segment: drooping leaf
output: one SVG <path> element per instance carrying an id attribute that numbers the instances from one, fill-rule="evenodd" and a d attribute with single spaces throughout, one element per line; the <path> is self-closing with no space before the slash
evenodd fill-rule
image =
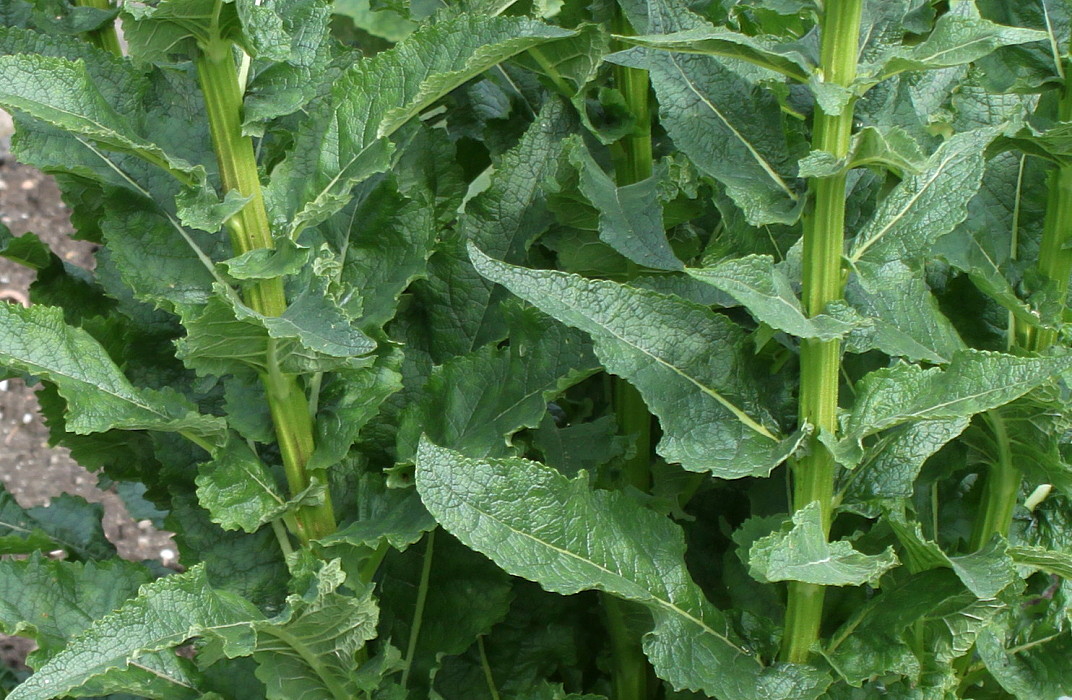
<path id="1" fill-rule="evenodd" d="M 844 489 L 851 498 L 861 500 L 912 497 L 916 480 L 925 461 L 942 447 L 962 433 L 968 425 L 969 419 L 965 417 L 914 421 L 889 430 L 866 448 L 860 463 L 848 477 Z"/>
<path id="2" fill-rule="evenodd" d="M 637 387 L 663 426 L 664 436 L 657 449 L 668 461 L 677 462 L 694 471 L 709 471 L 726 479 L 750 475 L 766 475 L 795 449 L 801 438 L 800 434 L 783 440 L 764 423 L 769 419 L 755 390 L 740 380 L 744 333 L 725 317 L 681 299 L 606 281 L 591 280 L 560 272 L 527 269 L 499 263 L 472 246 L 469 250 L 477 270 L 564 323 L 582 329 L 593 337 L 596 353 L 608 371 L 624 377 Z"/>
<path id="3" fill-rule="evenodd" d="M 199 566 L 183 574 L 169 576 L 141 587 L 137 596 L 113 612 L 97 619 L 9 696 L 13 700 L 48 700 L 59 694 L 65 694 L 110 671 L 125 669 L 141 655 L 174 647 L 192 637 L 220 628 L 260 619 L 261 613 L 248 602 L 231 593 L 213 589 L 205 578 L 204 568 Z"/>
<path id="4" fill-rule="evenodd" d="M 760 580 L 771 581 L 793 580 L 822 585 L 837 586 L 870 584 L 874 586 L 884 573 L 900 563 L 890 547 L 880 555 L 866 555 L 854 549 L 850 543 L 845 541 L 828 542 L 822 527 L 819 503 L 814 501 L 793 513 L 792 524 L 755 542 L 749 552 L 748 561 L 752 575 Z"/>
<path id="5" fill-rule="evenodd" d="M 338 531 L 317 541 L 317 545 L 330 553 L 343 546 L 374 548 L 382 541 L 401 551 L 420 540 L 423 535 L 437 525 L 422 504 L 414 488 L 389 488 L 384 474 L 362 471 L 357 480 L 356 501 L 347 505 L 347 515 L 353 518 L 353 522 L 343 525 Z"/>
<path id="6" fill-rule="evenodd" d="M 417 486 L 426 505 L 443 526 L 467 545 L 483 553 L 512 574 L 540 582 L 543 588 L 566 595 L 593 588 L 646 605 L 655 619 L 655 628 L 644 640 L 645 651 L 659 675 L 677 687 L 699 690 L 730 700 L 758 698 L 816 698 L 829 682 L 813 670 L 786 664 L 766 668 L 737 641 L 724 616 L 707 601 L 684 567 L 684 542 L 680 531 L 668 520 L 637 505 L 618 492 L 592 490 L 585 475 L 571 481 L 551 468 L 521 459 L 470 459 L 423 441 L 417 456 Z M 684 657 L 693 660 L 688 664 L 679 663 Z"/>
<path id="7" fill-rule="evenodd" d="M 219 440 L 223 434 L 221 418 L 197 414 L 196 408 L 174 390 L 160 391 L 135 388 L 119 370 L 102 347 L 86 331 L 65 325 L 61 309 L 53 307 L 23 307 L 3 303 L 0 307 L 0 362 L 53 382 L 68 404 L 67 428 L 73 432 L 83 434 L 113 429 L 183 431 L 212 440 Z"/>

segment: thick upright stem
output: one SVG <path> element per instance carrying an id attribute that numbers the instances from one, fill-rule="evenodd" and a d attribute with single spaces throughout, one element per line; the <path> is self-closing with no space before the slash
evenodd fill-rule
<path id="1" fill-rule="evenodd" d="M 614 65 L 614 81 L 636 121 L 632 132 L 618 141 L 615 162 L 615 175 L 618 187 L 637 183 L 652 176 L 653 160 L 651 137 L 650 85 L 648 71 Z M 611 647 L 613 695 L 618 700 L 648 700 L 656 686 L 641 643 L 641 633 L 629 624 L 629 604 L 604 593 L 603 604 Z M 615 379 L 613 389 L 615 414 L 622 434 L 635 436 L 635 454 L 623 464 L 623 483 L 646 492 L 651 486 L 650 458 L 652 445 L 651 416 L 641 394 L 625 380 Z M 614 19 L 614 30 L 620 34 L 629 34 L 633 31 L 619 8 Z"/>
<path id="2" fill-rule="evenodd" d="M 231 46 L 225 41 L 205 49 L 198 59 L 197 67 L 224 191 L 235 191 L 251 200 L 227 222 L 233 248 L 236 255 L 257 249 L 274 248 L 261 188 L 252 142 L 241 130 L 242 96 Z M 270 344 L 267 360 L 268 368 L 263 377 L 290 492 L 295 495 L 309 486 L 310 478 L 305 468 L 314 446 L 312 421 L 307 398 L 295 376 L 281 372 L 274 351 L 274 345 Z M 304 542 L 324 536 L 334 531 L 336 526 L 330 496 L 326 493 L 324 502 L 317 506 L 303 507 L 297 512 L 298 536 Z M 287 309 L 282 279 L 275 278 L 259 282 L 246 292 L 246 302 L 252 309 L 266 316 L 279 316 Z"/>
<path id="3" fill-rule="evenodd" d="M 111 53 L 116 56 L 122 56 L 122 48 L 113 22 L 105 25 L 98 29 L 87 32 L 88 39 L 100 48 Z M 76 0 L 75 5 L 105 10 L 113 9 L 110 0 Z"/>
<path id="4" fill-rule="evenodd" d="M 994 534 L 1008 535 L 1020 490 L 1021 474 L 1013 462 L 1010 439 L 1001 409 L 995 409 L 987 412 L 986 418 L 994 438 L 997 451 L 997 460 L 992 466 L 985 485 L 981 507 L 982 515 L 974 522 L 971 544 L 972 551 L 982 548 Z"/>
<path id="5" fill-rule="evenodd" d="M 842 174 L 811 180 L 814 200 L 804 223 L 802 295 L 805 312 L 812 316 L 821 313 L 828 304 L 842 298 L 842 259 L 844 240 L 846 177 Z M 823 431 L 836 433 L 840 363 L 840 341 L 803 340 L 801 346 L 801 367 L 799 413 L 800 419 Z M 821 69 L 826 82 L 848 87 L 855 80 L 862 0 L 827 0 L 821 24 Z M 798 582 L 790 582 L 782 655 L 789 662 L 806 662 L 819 635 L 824 597 L 824 587 Z M 832 454 L 814 437 L 809 452 L 795 465 L 793 506 L 796 511 L 814 502 L 819 504 L 824 533 L 829 533 L 833 500 L 835 464 Z M 830 153 L 840 160 L 848 154 L 852 128 L 853 106 L 851 102 L 837 115 L 829 115 L 816 108 L 813 126 L 813 148 Z"/>

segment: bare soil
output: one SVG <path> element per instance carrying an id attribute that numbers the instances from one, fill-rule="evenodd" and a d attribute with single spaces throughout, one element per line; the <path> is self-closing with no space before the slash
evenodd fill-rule
<path id="1" fill-rule="evenodd" d="M 0 481 L 23 507 L 45 505 L 60 493 L 70 493 L 104 505 L 104 531 L 124 558 L 135 560 L 156 559 L 167 565 L 176 565 L 176 548 L 169 533 L 156 531 L 148 520 L 132 521 L 118 494 L 97 488 L 97 478 L 72 460 L 66 450 L 49 446 L 47 429 L 39 416 L 34 391 L 18 379 L 0 381 Z M 17 163 L 9 153 L 10 121 L 0 111 L 0 219 L 16 236 L 31 230 L 49 244 L 55 253 L 71 263 L 88 268 L 93 267 L 92 244 L 73 240 L 68 211 L 52 178 L 32 168 Z M 24 304 L 35 272 L 0 258 L 0 300 Z M 0 635 L 0 663 L 20 664 L 32 643 L 25 640 Z"/>

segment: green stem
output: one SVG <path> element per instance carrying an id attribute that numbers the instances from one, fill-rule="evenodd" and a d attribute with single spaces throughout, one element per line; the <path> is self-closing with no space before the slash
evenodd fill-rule
<path id="1" fill-rule="evenodd" d="M 485 646 L 483 642 L 483 635 L 477 637 L 478 650 L 487 688 L 493 700 L 500 700 L 501 697 L 497 690 L 493 674 L 487 656 Z"/>
<path id="2" fill-rule="evenodd" d="M 828 304 L 842 298 L 842 262 L 844 235 L 846 177 L 844 173 L 832 177 L 812 179 L 811 184 L 815 199 L 804 223 L 802 292 L 804 309 L 811 316 L 821 313 Z M 817 430 L 832 434 L 836 432 L 840 367 L 840 345 L 838 340 L 823 342 L 805 339 L 801 342 L 799 418 Z M 825 82 L 848 87 L 855 81 L 862 0 L 827 0 L 821 24 L 821 69 Z M 798 582 L 790 582 L 782 655 L 786 661 L 806 663 L 819 636 L 825 591 L 822 586 Z M 808 454 L 795 465 L 793 507 L 798 510 L 818 501 L 824 533 L 828 535 L 830 528 L 836 466 L 832 454 L 814 437 Z M 813 148 L 830 153 L 839 159 L 847 157 L 852 130 L 853 105 L 850 101 L 839 115 L 829 115 L 816 108 L 813 126 Z"/>
<path id="3" fill-rule="evenodd" d="M 650 84 L 648 71 L 614 65 L 614 80 L 635 120 L 633 131 L 618 141 L 614 153 L 615 176 L 619 188 L 651 178 L 653 171 L 653 160 L 651 130 Z M 640 632 L 628 625 L 628 604 L 604 593 L 602 599 L 612 651 L 612 680 L 615 700 L 647 700 L 656 688 L 642 645 Z M 615 413 L 621 434 L 635 436 L 635 454 L 623 464 L 622 483 L 646 492 L 651 486 L 652 418 L 645 402 L 638 390 L 623 379 L 615 378 L 612 389 Z M 622 11 L 618 7 L 613 22 L 615 32 L 623 35 L 634 33 Z"/>
<path id="4" fill-rule="evenodd" d="M 98 47 L 117 56 L 122 56 L 122 48 L 115 29 L 114 22 L 110 22 L 97 29 L 86 33 L 89 40 Z M 110 0 L 75 0 L 76 6 L 89 7 L 105 10 L 113 9 Z"/>
<path id="5" fill-rule="evenodd" d="M 408 680 L 421 630 L 429 587 L 431 568 L 434 555 L 434 540 L 436 531 L 434 528 L 426 537 L 426 545 L 423 557 L 423 565 L 417 593 L 413 617 L 411 624 L 408 645 L 401 680 L 401 684 L 404 689 L 408 687 Z"/>
<path id="6" fill-rule="evenodd" d="M 1014 464 L 1010 440 L 1006 425 L 1000 409 L 987 411 L 985 417 L 990 426 L 997 449 L 997 462 L 993 464 L 984 488 L 982 515 L 974 522 L 971 544 L 972 551 L 982 548 L 994 534 L 1008 535 L 1020 491 L 1021 473 Z"/>
<path id="7" fill-rule="evenodd" d="M 274 248 L 251 139 L 241 132 L 242 96 L 231 44 L 223 40 L 206 47 L 196 62 L 224 192 L 234 191 L 251 200 L 227 222 L 235 256 L 257 249 Z M 296 377 L 282 372 L 276 359 L 274 343 L 270 342 L 267 361 L 268 370 L 263 378 L 290 492 L 293 496 L 308 487 L 312 481 L 305 466 L 313 451 L 313 423 L 306 396 Z M 297 514 L 298 536 L 303 544 L 331 533 L 337 528 L 329 494 L 320 505 L 300 507 Z M 266 316 L 280 316 L 287 308 L 282 279 L 274 278 L 259 282 L 247 291 L 245 301 L 252 309 Z"/>

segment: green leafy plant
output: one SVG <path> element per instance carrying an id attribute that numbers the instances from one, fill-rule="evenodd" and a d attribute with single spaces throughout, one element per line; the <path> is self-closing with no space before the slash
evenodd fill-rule
<path id="1" fill-rule="evenodd" d="M 1066 314 L 1069 278 L 1069 9 L 1059 1 L 769 0 L 442 3 L 180 0 L 107 4 L 9 0 L 0 6 L 0 104 L 16 117 L 15 156 L 57 176 L 79 237 L 100 244 L 92 272 L 66 264 L 35 236 L 0 231 L 0 255 L 37 271 L 30 308 L 0 305 L 0 366 L 35 383 L 52 438 L 138 506 L 151 506 L 179 544 L 182 572 L 117 559 L 100 526 L 100 509 L 72 496 L 26 511 L 0 490 L 0 629 L 35 640 L 30 675 L 3 679 L 14 700 L 61 697 L 677 699 L 1055 697 L 1071 692 L 1068 576 L 1072 576 Z"/>

